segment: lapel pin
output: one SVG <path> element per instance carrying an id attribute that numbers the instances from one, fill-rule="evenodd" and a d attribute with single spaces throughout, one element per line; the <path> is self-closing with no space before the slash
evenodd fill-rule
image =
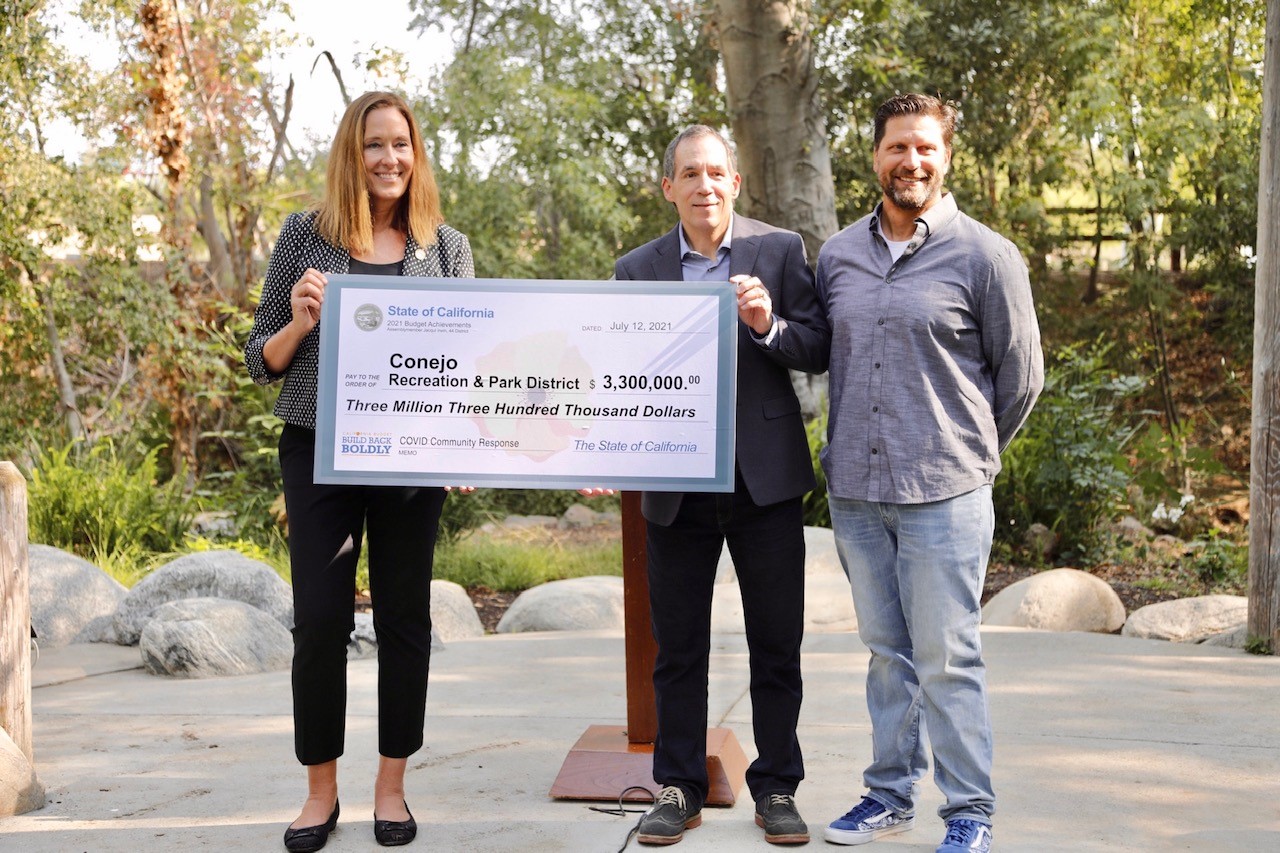
<path id="1" fill-rule="evenodd" d="M 419 248 L 414 253 L 415 258 L 418 260 L 425 260 L 426 254 L 423 249 Z"/>

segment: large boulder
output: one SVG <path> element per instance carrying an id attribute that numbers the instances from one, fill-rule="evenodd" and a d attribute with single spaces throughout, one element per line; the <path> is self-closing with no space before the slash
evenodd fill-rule
<path id="1" fill-rule="evenodd" d="M 615 511 L 596 511 L 582 504 L 573 504 L 567 508 L 558 521 L 556 526 L 562 529 L 588 528 L 607 525 L 618 527 L 620 523 L 620 514 Z"/>
<path id="2" fill-rule="evenodd" d="M 1000 591 L 983 608 L 982 622 L 987 625 L 1021 627 L 1052 631 L 1073 631 L 1111 633 L 1121 628 L 1125 621 L 1125 608 L 1118 595 L 1105 581 L 1077 569 L 1061 568 L 1042 572 L 1017 582 Z"/>
<path id="3" fill-rule="evenodd" d="M 25 755 L 4 730 L 0 728 L 0 817 L 21 814 L 42 808 L 45 804 L 45 789 Z"/>
<path id="4" fill-rule="evenodd" d="M 430 608 L 433 631 L 442 641 L 447 642 L 484 636 L 484 627 L 469 596 L 463 587 L 453 582 L 442 580 L 432 580 L 431 585 L 431 603 Z"/>
<path id="5" fill-rule="evenodd" d="M 356 612 L 354 616 L 354 626 L 348 646 L 347 653 L 348 660 L 372 659 L 376 657 L 378 645 L 371 612 Z"/>
<path id="6" fill-rule="evenodd" d="M 243 602 L 216 598 L 187 598 L 167 602 L 155 608 L 140 635 L 139 647 L 144 665 L 151 674 L 191 678 L 258 673 L 289 668 L 292 655 L 291 633 L 274 617 Z"/>
<path id="7" fill-rule="evenodd" d="M 622 629 L 624 625 L 623 584 L 622 578 L 609 576 L 593 576 L 549 582 L 527 590 L 518 596 L 503 616 L 497 627 L 497 633 L 511 633 L 539 631 L 599 629 Z"/>
<path id="8" fill-rule="evenodd" d="M 1247 624 L 1240 624 L 1233 629 L 1212 635 L 1201 641 L 1204 646 L 1238 649 L 1243 650 L 1248 644 L 1248 631 Z"/>
<path id="9" fill-rule="evenodd" d="M 857 620 L 848 582 L 843 574 L 819 573 L 805 575 L 804 633 L 829 633 L 857 630 Z M 713 593 L 711 629 L 713 633 L 732 634 L 745 634 L 745 617 L 740 588 L 737 583 L 717 583 Z"/>
<path id="10" fill-rule="evenodd" d="M 43 648 L 57 648 L 73 642 L 96 639 L 78 636 L 90 625 L 95 625 L 94 632 L 113 616 L 127 592 L 126 588 L 97 567 L 75 555 L 47 545 L 31 544 L 28 550 L 31 623 Z"/>
<path id="11" fill-rule="evenodd" d="M 1131 614 L 1122 632 L 1126 636 L 1186 642 L 1199 642 L 1215 635 L 1230 631 L 1247 622 L 1247 598 L 1243 596 L 1211 595 L 1162 602 L 1142 607 Z"/>
<path id="12" fill-rule="evenodd" d="M 376 631 L 373 620 L 373 614 L 369 612 L 356 612 L 354 616 L 354 628 L 348 645 L 347 654 L 347 660 L 373 659 L 377 657 L 378 645 Z M 437 631 L 433 625 L 431 636 L 431 650 L 432 654 L 444 651 L 445 647 Z"/>
<path id="13" fill-rule="evenodd" d="M 843 576 L 844 571 L 836 549 L 833 531 L 829 528 L 817 527 L 804 527 L 805 550 L 805 575 L 826 574 L 837 574 Z M 736 572 L 727 544 L 722 549 L 717 568 L 716 583 L 721 584 L 736 582 Z"/>
<path id="14" fill-rule="evenodd" d="M 830 573 L 810 574 L 806 575 L 805 602 L 805 633 L 825 633 L 857 631 L 858 623 L 848 580 L 841 570 L 840 574 Z"/>
<path id="15" fill-rule="evenodd" d="M 218 598 L 242 602 L 268 614 L 287 630 L 293 627 L 292 595 L 288 584 L 267 565 L 230 550 L 215 550 L 184 555 L 157 569 L 132 588 L 121 603 L 115 617 L 115 626 L 122 644 L 137 644 L 144 627 L 157 607 L 171 601 L 193 598 Z"/>

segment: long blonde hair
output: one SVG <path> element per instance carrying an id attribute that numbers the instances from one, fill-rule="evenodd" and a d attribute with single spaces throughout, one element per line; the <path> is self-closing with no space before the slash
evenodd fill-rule
<path id="1" fill-rule="evenodd" d="M 399 96 L 392 93 L 373 91 L 359 96 L 347 108 L 340 122 L 329 153 L 324 198 L 317 208 L 316 229 L 327 241 L 356 255 L 372 251 L 373 237 L 368 185 L 366 181 L 363 150 L 366 116 L 374 110 L 386 107 L 397 108 L 408 124 L 413 152 L 413 168 L 407 189 L 399 204 L 394 224 L 423 246 L 435 245 L 437 227 L 444 222 L 434 172 L 426 157 L 419 127 L 408 104 Z"/>

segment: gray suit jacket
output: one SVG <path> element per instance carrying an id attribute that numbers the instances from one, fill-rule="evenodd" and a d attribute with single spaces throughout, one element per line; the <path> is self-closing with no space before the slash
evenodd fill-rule
<path id="1" fill-rule="evenodd" d="M 799 404 L 787 370 L 791 368 L 810 373 L 826 372 L 830 353 L 830 329 L 816 296 L 814 277 L 806 261 L 803 243 L 799 235 L 735 214 L 730 255 L 730 275 L 756 275 L 768 288 L 779 330 L 769 349 L 754 341 L 747 326 L 739 320 L 736 419 L 736 462 L 742 481 L 754 502 L 762 506 L 801 496 L 816 486 Z M 620 280 L 683 281 L 677 226 L 668 233 L 628 253 L 615 264 L 615 276 Z M 647 520 L 665 526 L 673 523 L 684 493 L 646 492 L 642 496 L 642 512 Z"/>

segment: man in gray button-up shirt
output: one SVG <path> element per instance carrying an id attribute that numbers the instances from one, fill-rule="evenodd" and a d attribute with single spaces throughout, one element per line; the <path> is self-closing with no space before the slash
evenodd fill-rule
<path id="1" fill-rule="evenodd" d="M 912 781 L 924 762 L 921 721 L 928 730 L 948 830 L 938 853 L 989 849 L 994 799 L 990 780 L 992 749 L 980 636 L 980 599 L 994 525 L 990 487 L 1000 469 L 999 454 L 1024 423 L 1043 385 L 1043 359 L 1026 266 L 1014 244 L 964 215 L 942 185 L 950 165 L 956 110 L 932 97 L 914 94 L 891 98 L 876 111 L 874 166 L 884 194 L 875 212 L 830 238 L 819 255 L 816 283 L 832 329 L 828 447 L 823 456 L 837 545 L 852 585 L 861 638 L 871 652 L 866 696 L 873 726 L 874 757 L 863 775 L 868 794 L 850 812 L 827 827 L 826 838 L 834 843 L 861 844 L 914 826 Z"/>

